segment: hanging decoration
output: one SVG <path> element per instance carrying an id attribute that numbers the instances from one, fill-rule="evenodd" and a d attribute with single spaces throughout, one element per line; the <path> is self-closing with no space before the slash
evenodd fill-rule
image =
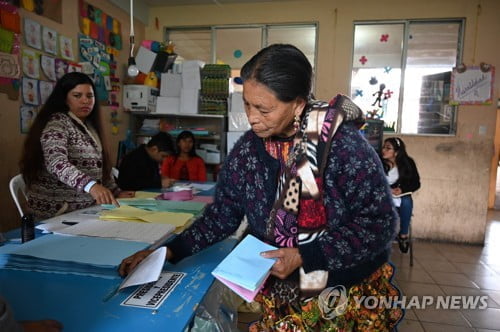
<path id="1" fill-rule="evenodd" d="M 359 59 L 359 62 L 363 65 L 365 65 L 368 60 L 364 55 Z"/>
<path id="2" fill-rule="evenodd" d="M 380 38 L 380 42 L 388 42 L 389 34 L 382 34 Z"/>

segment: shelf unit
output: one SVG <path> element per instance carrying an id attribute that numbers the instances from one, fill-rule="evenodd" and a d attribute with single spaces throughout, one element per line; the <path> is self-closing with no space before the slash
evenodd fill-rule
<path id="1" fill-rule="evenodd" d="M 140 112 L 130 112 L 130 126 L 134 143 L 143 143 L 157 132 L 150 132 L 152 131 L 143 132 L 140 130 L 145 119 L 159 119 L 168 123 L 168 127 L 179 129 L 184 129 L 189 130 L 195 128 L 203 128 L 210 133 L 207 135 L 195 135 L 196 144 L 196 148 L 199 148 L 201 144 L 215 144 L 220 152 L 220 163 L 205 163 L 207 167 L 207 176 L 209 180 L 217 172 L 219 164 L 223 162 L 226 152 L 226 147 L 227 117 L 223 115 L 201 114 L 172 114 Z M 175 140 L 175 135 L 171 135 L 173 136 Z"/>

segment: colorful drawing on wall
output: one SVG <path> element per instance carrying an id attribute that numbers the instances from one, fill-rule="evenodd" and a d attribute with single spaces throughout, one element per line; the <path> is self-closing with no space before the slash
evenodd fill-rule
<path id="1" fill-rule="evenodd" d="M 14 58 L 19 67 L 20 60 L 19 55 L 20 52 L 21 38 L 20 34 L 21 30 L 21 19 L 17 7 L 4 1 L 0 1 L 0 50 Z M 0 93 L 6 93 L 9 99 L 14 100 L 19 100 L 19 81 L 17 75 L 13 75 L 17 77 L 0 77 Z M 3 69 L 4 73 L 10 69 L 13 69 L 10 65 Z M 21 70 L 19 68 L 19 75 Z"/>
<path id="2" fill-rule="evenodd" d="M 6 53 L 0 52 L 0 77 L 7 78 L 19 78 L 20 74 L 20 70 L 19 66 L 18 57 L 14 55 Z"/>
<path id="3" fill-rule="evenodd" d="M 0 25 L 5 29 L 11 31 L 15 33 L 20 33 L 21 31 L 20 23 L 21 23 L 20 15 L 19 15 L 17 7 L 4 1 L 0 2 Z"/>
<path id="4" fill-rule="evenodd" d="M 42 55 L 41 58 L 41 63 L 42 71 L 46 78 L 52 81 L 56 81 L 57 80 L 55 68 L 55 58 L 46 55 Z"/>
<path id="5" fill-rule="evenodd" d="M 85 35 L 104 44 L 106 49 L 106 52 L 117 56 L 122 47 L 121 26 L 120 22 L 116 19 L 104 12 L 99 8 L 92 5 L 82 0 L 79 0 L 80 16 L 80 31 Z"/>
<path id="6" fill-rule="evenodd" d="M 42 34 L 43 48 L 45 52 L 53 55 L 57 55 L 57 40 L 58 32 L 54 30 L 47 27 L 43 26 Z"/>
<path id="7" fill-rule="evenodd" d="M 12 3 L 26 10 L 48 18 L 59 23 L 62 23 L 62 0 L 52 0 L 48 1 L 40 0 L 8 0 L 8 2 Z"/>
<path id="8" fill-rule="evenodd" d="M 1 28 L 0 29 L 0 52 L 9 53 L 11 53 L 14 40 L 14 33 L 11 31 Z"/>
<path id="9" fill-rule="evenodd" d="M 73 72 L 82 72 L 82 66 L 80 64 L 74 63 L 68 63 L 67 71 L 68 73 Z"/>
<path id="10" fill-rule="evenodd" d="M 64 60 L 55 58 L 55 68 L 56 78 L 59 79 L 67 73 L 67 69 L 68 65 Z"/>
<path id="11" fill-rule="evenodd" d="M 93 68 L 94 76 L 94 80 L 98 94 L 99 100 L 103 101 L 109 98 L 108 94 L 110 84 L 109 84 L 114 77 L 116 66 L 116 62 L 111 59 L 111 55 L 107 53 L 105 44 L 82 34 L 79 34 L 79 55 L 81 63 L 86 64 L 90 63 Z"/>
<path id="12" fill-rule="evenodd" d="M 37 49 L 41 50 L 42 48 L 41 33 L 41 25 L 37 22 L 33 20 L 25 18 L 24 21 L 24 36 L 26 44 L 31 47 Z"/>
<path id="13" fill-rule="evenodd" d="M 44 104 L 52 92 L 55 85 L 56 84 L 51 82 L 45 81 L 39 81 L 40 102 L 42 104 Z"/>
<path id="14" fill-rule="evenodd" d="M 59 37 L 60 55 L 63 59 L 74 61 L 73 45 L 73 41 L 72 38 L 60 35 Z"/>
<path id="15" fill-rule="evenodd" d="M 23 77 L 22 82 L 22 91 L 23 101 L 25 104 L 34 105 L 39 105 L 38 82 L 40 81 L 33 79 Z"/>
<path id="16" fill-rule="evenodd" d="M 39 53 L 29 49 L 23 49 L 22 54 L 22 66 L 24 75 L 30 78 L 39 79 L 40 77 L 40 55 Z"/>
<path id="17" fill-rule="evenodd" d="M 31 126 L 38 112 L 36 107 L 28 105 L 21 105 L 20 108 L 19 112 L 20 118 L 20 129 L 21 133 L 28 133 Z"/>

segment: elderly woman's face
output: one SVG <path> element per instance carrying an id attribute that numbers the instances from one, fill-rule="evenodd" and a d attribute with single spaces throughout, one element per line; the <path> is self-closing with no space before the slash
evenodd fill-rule
<path id="1" fill-rule="evenodd" d="M 244 82 L 243 89 L 243 99 L 245 107 L 245 111 L 249 122 L 256 135 L 262 138 L 266 138 L 272 136 L 288 137 L 294 134 L 293 122 L 296 115 L 300 117 L 306 102 L 300 99 L 290 102 L 283 102 L 276 98 L 273 92 L 264 85 L 259 83 L 254 80 L 249 80 Z"/>

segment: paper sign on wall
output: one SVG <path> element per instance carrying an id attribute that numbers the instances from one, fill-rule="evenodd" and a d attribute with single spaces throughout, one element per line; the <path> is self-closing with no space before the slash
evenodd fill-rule
<path id="1" fill-rule="evenodd" d="M 452 73 L 451 80 L 450 103 L 455 105 L 464 104 L 491 104 L 492 100 L 494 86 L 495 68 L 489 64 L 487 68 L 477 66 L 471 67 L 467 67 L 465 71 L 459 72 L 455 67 Z"/>

